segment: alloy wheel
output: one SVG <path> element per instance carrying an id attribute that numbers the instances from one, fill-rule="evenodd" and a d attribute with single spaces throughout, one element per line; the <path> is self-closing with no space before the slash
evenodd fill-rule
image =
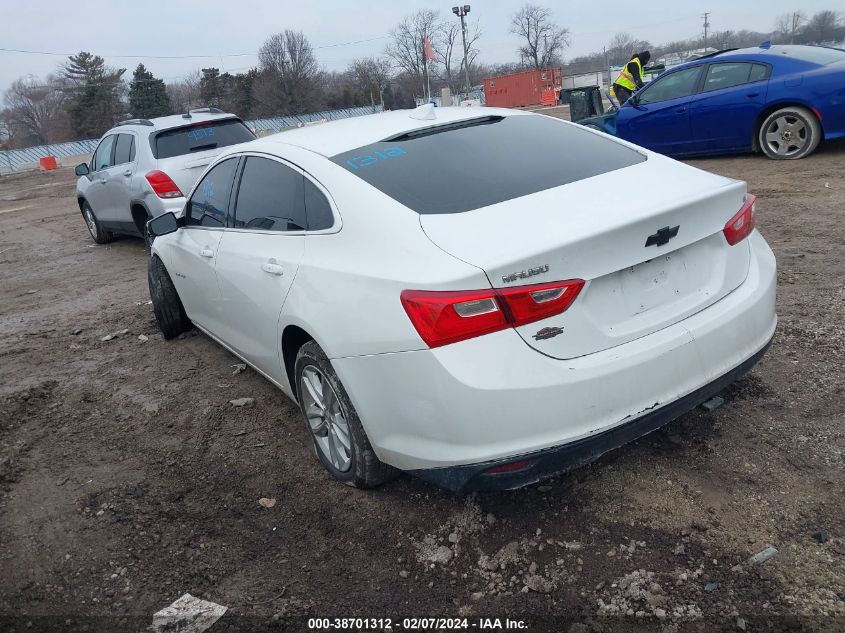
<path id="1" fill-rule="evenodd" d="M 799 117 L 792 115 L 783 115 L 771 121 L 765 132 L 765 141 L 768 147 L 772 152 L 781 156 L 789 156 L 802 151 L 810 139 L 807 125 Z"/>
<path id="2" fill-rule="evenodd" d="M 87 226 L 92 238 L 96 239 L 97 235 L 97 226 L 96 221 L 90 208 L 86 206 L 83 211 L 83 213 Z"/>
<path id="3" fill-rule="evenodd" d="M 300 391 L 306 418 L 317 447 L 325 459 L 340 473 L 350 470 L 352 458 L 352 443 L 349 426 L 343 412 L 337 395 L 324 374 L 316 366 L 310 365 L 303 369 L 300 379 Z"/>

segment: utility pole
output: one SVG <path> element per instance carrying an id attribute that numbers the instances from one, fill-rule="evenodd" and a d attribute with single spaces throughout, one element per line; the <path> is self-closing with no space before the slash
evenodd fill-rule
<path id="1" fill-rule="evenodd" d="M 706 54 L 706 50 L 708 41 L 708 36 L 710 24 L 708 20 L 710 12 L 706 12 L 703 14 L 704 22 L 704 49 Z"/>
<path id="2" fill-rule="evenodd" d="M 471 88 L 468 65 L 468 51 L 466 37 L 466 26 L 465 17 L 470 11 L 470 5 L 465 5 L 461 6 L 456 6 L 452 8 L 453 13 L 457 15 L 460 19 L 464 54 L 463 61 L 465 76 L 465 91 L 467 95 L 469 95 Z"/>

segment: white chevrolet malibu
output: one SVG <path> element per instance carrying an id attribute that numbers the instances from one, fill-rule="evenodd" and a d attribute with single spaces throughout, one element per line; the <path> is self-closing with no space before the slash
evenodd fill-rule
<path id="1" fill-rule="evenodd" d="M 154 311 L 166 339 L 194 325 L 249 364 L 299 404 L 319 460 L 334 477 L 357 487 L 374 486 L 403 470 L 452 490 L 512 488 L 560 473 L 652 431 L 708 399 L 748 371 L 765 353 L 775 330 L 775 257 L 755 226 L 755 200 L 744 183 L 711 174 L 578 125 L 518 110 L 421 107 L 290 131 L 229 148 L 210 165 L 189 196 L 182 215 L 163 214 L 148 224 L 154 239 L 148 273 Z"/>

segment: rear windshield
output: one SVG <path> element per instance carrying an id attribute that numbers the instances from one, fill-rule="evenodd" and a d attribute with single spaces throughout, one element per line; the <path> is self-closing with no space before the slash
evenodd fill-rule
<path id="1" fill-rule="evenodd" d="M 785 53 L 790 56 L 800 60 L 820 65 L 826 65 L 840 61 L 845 60 L 845 50 L 824 47 L 812 46 L 794 46 L 786 48 Z"/>
<path id="2" fill-rule="evenodd" d="M 158 159 L 162 159 L 229 146 L 235 144 L 254 140 L 255 136 L 239 119 L 228 119 L 193 124 L 164 131 L 155 136 L 152 143 L 154 156 Z"/>
<path id="3" fill-rule="evenodd" d="M 420 214 L 444 214 L 465 212 L 520 197 L 629 166 L 647 160 L 643 154 L 578 126 L 569 125 L 545 116 L 528 115 L 503 117 L 492 116 L 429 128 L 394 137 L 334 156 L 332 160 L 384 193 Z"/>

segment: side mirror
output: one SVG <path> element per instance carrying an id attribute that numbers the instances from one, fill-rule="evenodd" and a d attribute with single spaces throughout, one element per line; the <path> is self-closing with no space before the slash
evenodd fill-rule
<path id="1" fill-rule="evenodd" d="M 179 226 L 176 216 L 171 212 L 167 212 L 148 221 L 147 226 L 147 231 L 150 237 L 156 237 L 172 233 L 178 230 Z"/>
<path id="2" fill-rule="evenodd" d="M 86 163 L 82 163 L 75 167 L 75 174 L 80 177 L 89 174 L 90 172 L 88 165 Z"/>

